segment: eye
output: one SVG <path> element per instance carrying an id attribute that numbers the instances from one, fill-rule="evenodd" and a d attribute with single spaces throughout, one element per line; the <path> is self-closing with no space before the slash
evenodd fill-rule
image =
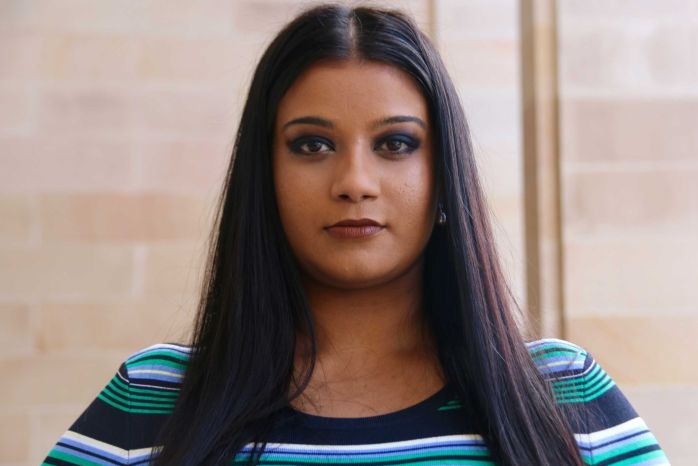
<path id="1" fill-rule="evenodd" d="M 289 150 L 294 153 L 302 155 L 311 155 L 320 154 L 334 150 L 330 141 L 323 138 L 315 137 L 302 137 L 293 141 L 288 144 Z"/>
<path id="2" fill-rule="evenodd" d="M 399 155 L 411 153 L 418 148 L 420 144 L 418 140 L 410 136 L 403 134 L 395 134 L 397 135 L 392 135 L 379 140 L 375 147 L 376 150 L 387 152 L 392 155 Z"/>

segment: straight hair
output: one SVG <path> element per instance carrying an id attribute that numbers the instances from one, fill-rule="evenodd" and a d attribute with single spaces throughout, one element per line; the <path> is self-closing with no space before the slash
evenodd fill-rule
<path id="1" fill-rule="evenodd" d="M 258 461 L 277 416 L 306 387 L 317 356 L 313 323 L 295 261 L 281 227 L 273 184 L 271 141 L 279 102 L 298 76 L 312 65 L 323 60 L 368 60 L 396 67 L 410 75 L 426 98 L 433 134 L 434 171 L 438 197 L 448 215 L 448 224 L 435 228 L 424 252 L 424 310 L 437 344 L 438 355 L 446 378 L 469 409 L 495 461 L 501 465 L 583 465 L 569 422 L 530 355 L 513 313 L 513 301 L 499 264 L 487 208 L 476 167 L 466 119 L 454 86 L 435 48 L 408 17 L 397 11 L 373 8 L 324 5 L 306 10 L 287 25 L 269 45 L 255 70 L 237 132 L 231 161 L 219 202 L 191 345 L 192 351 L 174 411 L 164 425 L 153 460 L 156 465 L 227 464 L 245 445 L 253 444 L 250 462 Z M 311 340 L 311 349 L 306 372 L 294 377 L 294 352 L 299 332 Z"/>

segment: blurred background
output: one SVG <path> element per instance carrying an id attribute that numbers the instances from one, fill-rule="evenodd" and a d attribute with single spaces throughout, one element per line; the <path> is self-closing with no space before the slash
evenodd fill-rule
<path id="1" fill-rule="evenodd" d="M 112 0 L 0 0 L 0 374 L 0 466 L 38 464 L 51 446 L 107 382 L 123 359 L 138 349 L 163 341 L 184 341 L 195 308 L 205 245 L 246 89 L 257 59 L 274 33 L 309 2 L 286 0 Z M 563 337 L 586 347 L 612 376 L 650 426 L 675 465 L 696 465 L 694 442 L 698 435 L 698 122 L 698 0 L 403 0 L 370 3 L 398 7 L 412 14 L 440 50 L 462 97 L 492 210 L 501 252 L 514 292 L 543 335 Z"/>

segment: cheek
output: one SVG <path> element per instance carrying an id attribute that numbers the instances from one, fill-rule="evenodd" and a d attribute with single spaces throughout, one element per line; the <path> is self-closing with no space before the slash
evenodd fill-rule
<path id="1" fill-rule="evenodd" d="M 433 181 L 432 170 L 423 163 L 412 168 L 399 179 L 400 183 L 396 186 L 395 203 L 398 209 L 406 215 L 400 215 L 405 226 L 411 229 L 423 229 L 425 224 L 431 222 L 430 217 L 434 207 Z M 405 214 L 409 211 L 409 215 Z"/>
<path id="2" fill-rule="evenodd" d="M 297 210 L 305 204 L 300 199 L 304 194 L 297 184 L 293 182 L 292 178 L 286 177 L 277 177 L 275 180 L 275 186 L 277 203 L 280 217 L 284 230 L 288 230 L 288 222 L 298 217 L 299 213 Z"/>
<path id="3" fill-rule="evenodd" d="M 283 229 L 289 240 L 293 243 L 295 238 L 303 234 L 304 230 L 309 230 L 315 217 L 314 213 L 317 209 L 317 204 L 322 187 L 317 184 L 318 180 L 306 173 L 301 173 L 289 166 L 282 163 L 275 163 L 274 168 L 275 172 L 274 183 L 278 209 Z"/>

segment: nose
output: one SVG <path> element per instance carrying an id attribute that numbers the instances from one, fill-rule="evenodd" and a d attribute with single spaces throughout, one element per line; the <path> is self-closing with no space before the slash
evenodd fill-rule
<path id="1" fill-rule="evenodd" d="M 373 160 L 374 155 L 366 148 L 359 144 L 355 144 L 351 149 L 337 155 L 337 159 L 331 190 L 332 199 L 357 203 L 370 199 L 375 199 L 379 194 L 379 177 L 378 168 Z"/>

